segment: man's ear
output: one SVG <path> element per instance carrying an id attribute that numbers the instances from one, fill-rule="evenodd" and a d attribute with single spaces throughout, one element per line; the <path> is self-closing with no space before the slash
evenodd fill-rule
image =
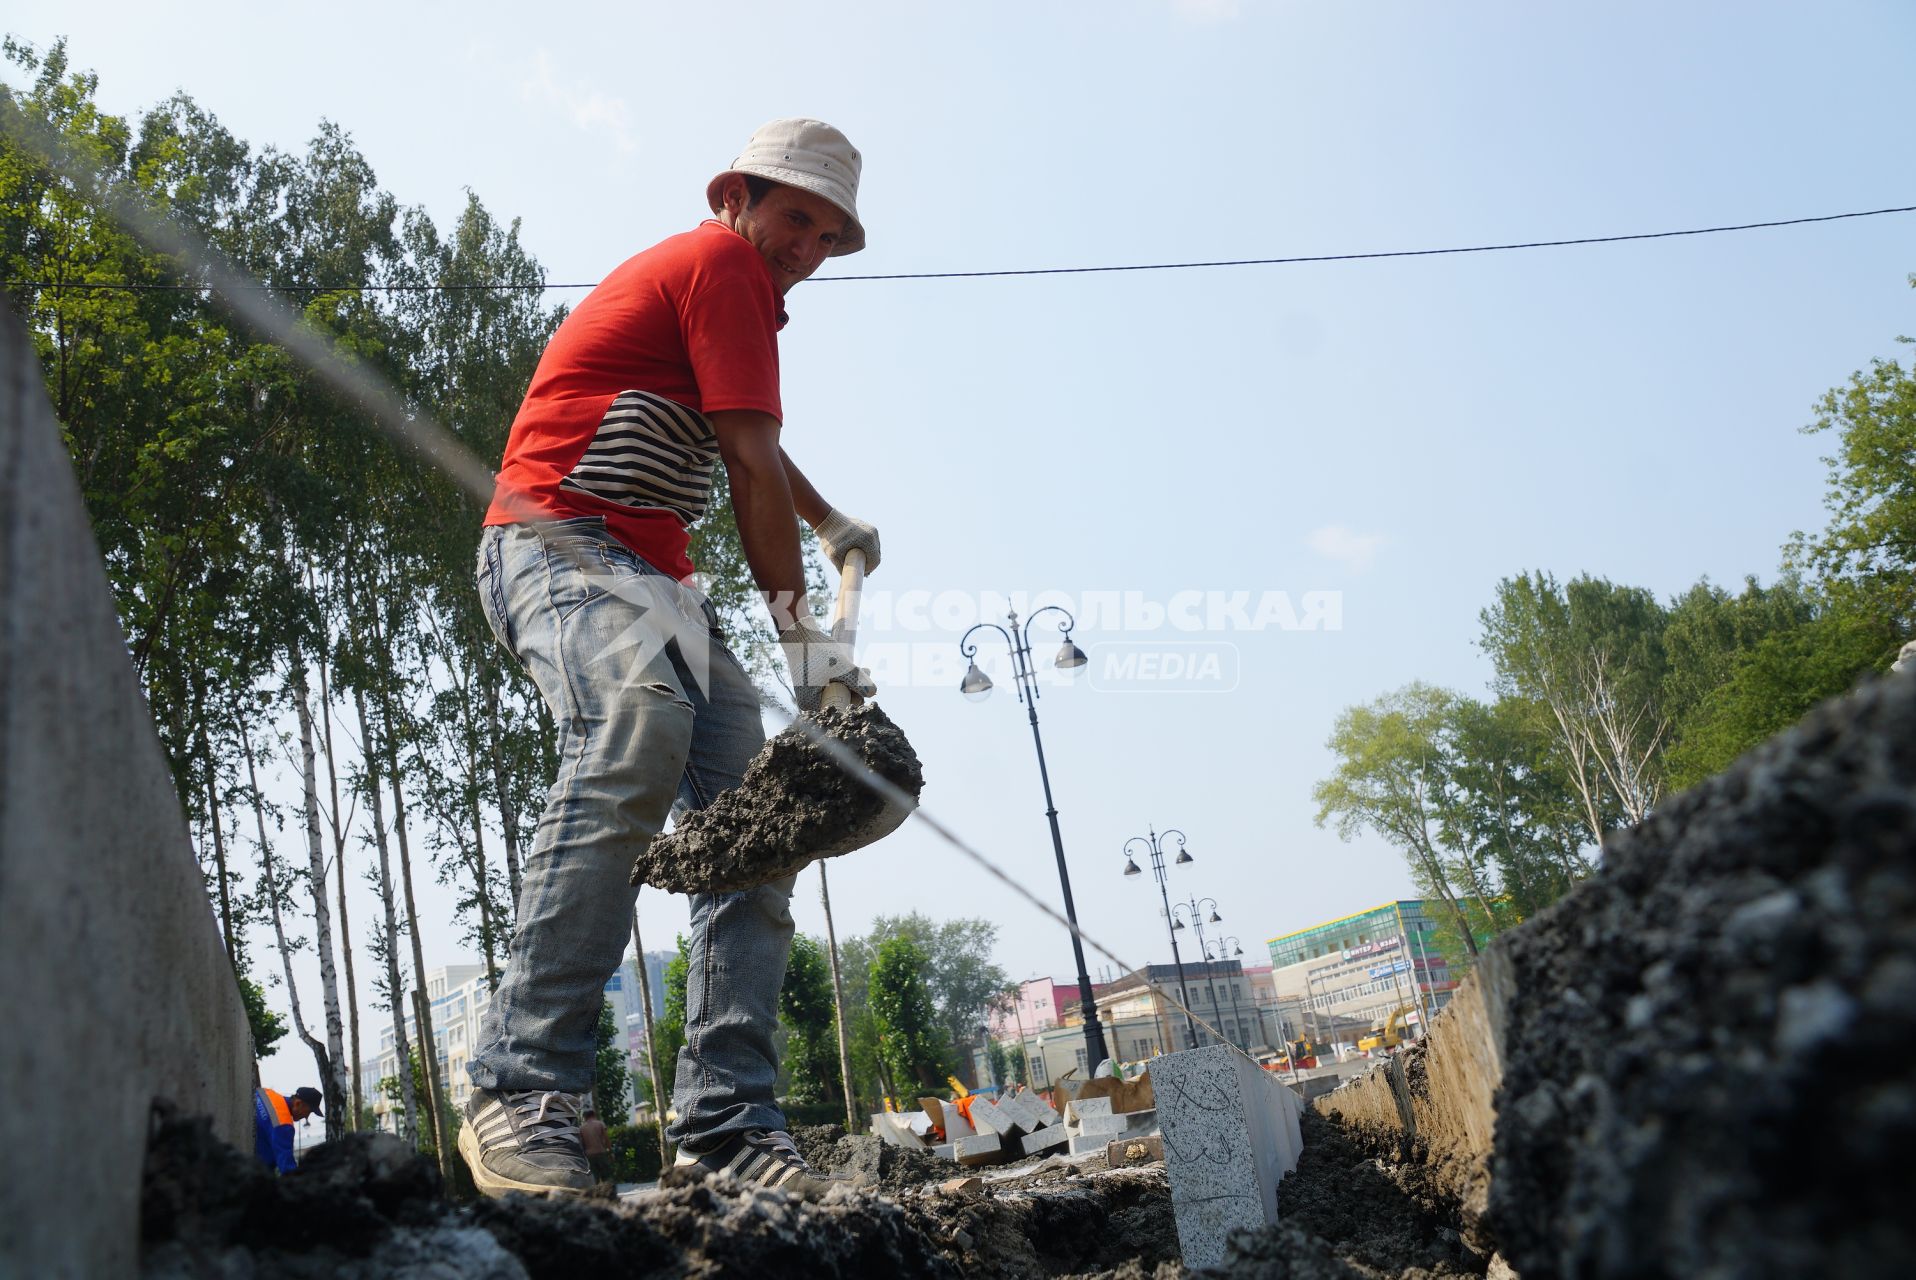
<path id="1" fill-rule="evenodd" d="M 737 173 L 726 176 L 720 189 L 721 207 L 727 212 L 736 215 L 744 211 L 749 201 L 749 194 L 745 177 Z"/>

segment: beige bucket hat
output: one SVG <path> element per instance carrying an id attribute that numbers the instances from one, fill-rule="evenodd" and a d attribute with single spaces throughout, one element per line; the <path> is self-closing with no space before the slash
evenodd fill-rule
<path id="1" fill-rule="evenodd" d="M 810 118 L 785 118 L 766 123 L 755 132 L 730 168 L 715 176 L 707 186 L 708 205 L 715 214 L 722 208 L 720 189 L 724 179 L 735 173 L 761 177 L 817 194 L 845 213 L 850 220 L 843 237 L 834 245 L 830 257 L 855 253 L 866 246 L 865 232 L 855 206 L 862 161 L 860 153 L 838 129 Z"/>

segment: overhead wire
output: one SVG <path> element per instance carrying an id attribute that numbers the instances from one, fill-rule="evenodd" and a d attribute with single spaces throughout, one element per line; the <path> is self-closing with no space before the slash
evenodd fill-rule
<path id="1" fill-rule="evenodd" d="M 1671 230 L 1418 249 L 1111 265 L 859 274 L 813 277 L 812 284 L 832 283 L 1053 276 L 1289 265 L 1447 256 L 1673 239 L 1833 222 L 1916 212 L 1914 205 Z M 456 284 L 269 284 L 251 281 L 246 287 L 268 291 L 307 293 L 391 293 L 555 291 L 596 288 L 596 283 L 505 282 Z M 82 291 L 165 292 L 207 291 L 217 286 L 180 282 L 84 282 L 8 281 L 6 288 L 68 289 Z"/>

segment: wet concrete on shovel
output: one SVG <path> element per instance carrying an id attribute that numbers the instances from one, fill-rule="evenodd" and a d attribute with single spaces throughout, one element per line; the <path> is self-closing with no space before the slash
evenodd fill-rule
<path id="1" fill-rule="evenodd" d="M 885 821 L 889 805 L 869 787 L 852 778 L 801 729 L 794 724 L 771 738 L 750 764 L 740 786 L 717 797 L 712 804 L 677 821 L 672 832 L 654 840 L 635 861 L 630 881 L 676 893 L 723 892 L 749 888 L 794 874 L 817 859 L 861 848 Z M 920 761 L 905 736 L 876 703 L 853 708 L 824 710 L 809 717 L 816 727 L 846 747 L 874 771 L 916 799 L 925 785 Z"/>

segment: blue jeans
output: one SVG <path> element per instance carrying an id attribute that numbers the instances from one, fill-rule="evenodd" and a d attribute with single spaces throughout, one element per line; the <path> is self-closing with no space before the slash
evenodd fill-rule
<path id="1" fill-rule="evenodd" d="M 524 664 L 557 724 L 558 771 L 524 865 L 511 954 L 468 1069 L 476 1088 L 586 1092 L 594 1077 L 594 1040 L 605 984 L 618 966 L 629 937 L 636 892 L 627 882 L 633 861 L 674 810 L 698 809 L 737 783 L 764 740 L 758 692 L 727 647 L 711 606 L 613 539 L 599 519 L 486 527 L 479 552 L 478 585 L 485 613 L 497 639 Z M 696 1151 L 707 1150 L 740 1131 L 785 1127 L 774 1097 L 777 1000 L 793 934 L 790 878 L 750 891 L 692 897 L 685 1047 L 678 1058 L 672 1138 Z"/>

